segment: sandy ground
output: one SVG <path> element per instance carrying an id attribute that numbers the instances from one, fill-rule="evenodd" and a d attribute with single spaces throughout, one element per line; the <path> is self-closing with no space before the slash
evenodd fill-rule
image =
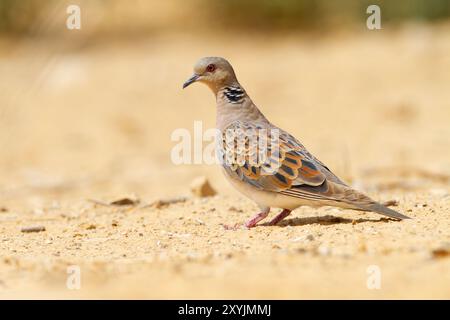
<path id="1" fill-rule="evenodd" d="M 388 30 L 331 36 L 203 36 L 166 35 L 120 42 L 91 42 L 81 47 L 48 39 L 13 44 L 0 40 L 0 298 L 450 298 L 450 41 L 450 26 L 430 28 L 414 26 L 392 32 Z M 345 180 L 380 201 L 397 200 L 395 209 L 414 218 L 400 222 L 383 219 L 378 215 L 330 208 L 299 208 L 278 227 L 260 226 L 251 230 L 225 230 L 222 225 L 243 222 L 257 211 L 257 206 L 232 190 L 217 167 L 204 165 L 175 165 L 170 161 L 171 133 L 177 128 L 193 129 L 193 120 L 203 120 L 203 130 L 215 125 L 214 99 L 205 87 L 194 86 L 182 92 L 181 84 L 191 73 L 193 62 L 205 55 L 225 56 L 234 64 L 240 81 L 270 119 L 299 138 L 317 156 Z M 191 180 L 205 175 L 219 194 L 208 198 L 195 198 L 188 193 Z M 72 291 L 66 287 L 69 266 L 81 268 L 81 289 Z M 186 195 L 188 200 L 160 207 L 146 205 L 158 199 L 172 199 Z M 141 200 L 136 205 L 110 206 L 103 204 L 126 197 Z M 22 227 L 45 226 L 45 232 L 21 233 Z M 379 289 L 369 288 L 374 275 L 379 276 Z"/>

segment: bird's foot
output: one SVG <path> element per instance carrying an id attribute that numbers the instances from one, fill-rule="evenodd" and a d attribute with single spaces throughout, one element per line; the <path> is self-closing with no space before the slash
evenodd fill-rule
<path id="1" fill-rule="evenodd" d="M 245 227 L 249 229 L 255 227 L 257 224 L 258 223 L 265 218 L 266 218 L 269 212 L 269 210 L 266 210 L 260 213 L 259 213 L 252 218 L 248 221 L 245 223 Z"/>
<path id="2" fill-rule="evenodd" d="M 223 224 L 222 225 L 225 230 L 230 230 L 235 231 L 239 229 L 244 226 L 240 223 L 237 223 L 233 225 Z"/>
<path id="3" fill-rule="evenodd" d="M 259 213 L 252 218 L 244 224 L 243 225 L 238 223 L 235 224 L 231 226 L 229 225 L 223 224 L 224 229 L 227 230 L 236 230 L 242 228 L 240 227 L 244 227 L 248 229 L 255 227 L 260 221 L 267 217 L 267 216 L 269 212 L 269 208 L 268 208 L 263 211 Z"/>
<path id="4" fill-rule="evenodd" d="M 268 225 L 272 226 L 277 224 L 285 218 L 291 213 L 291 210 L 285 209 L 284 210 L 272 219 L 268 224 Z"/>

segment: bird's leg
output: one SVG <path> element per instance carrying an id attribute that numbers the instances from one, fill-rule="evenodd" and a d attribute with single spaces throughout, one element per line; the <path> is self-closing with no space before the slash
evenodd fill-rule
<path id="1" fill-rule="evenodd" d="M 270 208 L 264 208 L 262 212 L 259 213 L 245 223 L 245 226 L 248 228 L 252 228 L 256 226 L 258 222 L 259 222 L 265 218 L 266 218 L 270 210 Z"/>
<path id="2" fill-rule="evenodd" d="M 245 227 L 250 229 L 251 228 L 255 227 L 259 222 L 265 218 L 266 218 L 269 213 L 270 209 L 270 207 L 265 207 L 267 208 L 262 208 L 262 211 L 256 215 L 244 224 Z M 241 225 L 243 224 L 236 223 L 235 225 L 231 226 L 227 225 L 223 225 L 223 227 L 227 230 L 236 230 L 243 226 Z"/>
<path id="3" fill-rule="evenodd" d="M 291 212 L 291 210 L 285 209 L 283 209 L 283 211 L 273 218 L 268 224 L 269 225 L 275 225 L 281 221 L 288 216 Z"/>

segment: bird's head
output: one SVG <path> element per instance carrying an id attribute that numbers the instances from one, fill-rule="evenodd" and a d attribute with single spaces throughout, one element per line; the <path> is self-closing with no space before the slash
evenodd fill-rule
<path id="1" fill-rule="evenodd" d="M 194 73 L 183 85 L 183 89 L 195 82 L 202 82 L 208 85 L 213 91 L 217 91 L 220 87 L 232 84 L 237 82 L 235 74 L 233 69 L 230 63 L 226 59 L 219 57 L 204 57 L 197 62 L 194 67 Z"/>

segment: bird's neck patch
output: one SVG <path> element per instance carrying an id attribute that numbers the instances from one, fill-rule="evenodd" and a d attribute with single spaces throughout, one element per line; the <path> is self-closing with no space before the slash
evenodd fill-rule
<path id="1" fill-rule="evenodd" d="M 237 86 L 228 86 L 223 90 L 223 94 L 224 96 L 230 103 L 237 104 L 242 102 L 245 95 L 244 91 L 241 87 Z"/>

